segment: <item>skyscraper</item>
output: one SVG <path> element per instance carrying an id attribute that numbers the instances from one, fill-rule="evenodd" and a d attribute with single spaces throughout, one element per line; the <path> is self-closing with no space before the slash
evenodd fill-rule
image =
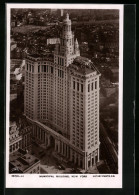
<path id="1" fill-rule="evenodd" d="M 55 146 L 55 151 L 61 154 L 70 161 L 86 170 L 98 161 L 99 161 L 99 78 L 100 74 L 91 60 L 80 56 L 80 53 L 78 41 L 74 39 L 74 34 L 71 30 L 71 21 L 68 14 L 67 15 L 63 22 L 63 28 L 60 37 L 60 42 L 57 42 L 55 47 L 54 56 L 50 54 L 48 55 L 28 55 L 26 60 L 25 75 L 25 99 L 24 101 L 25 107 L 24 111 L 26 116 L 34 126 L 32 135 L 38 139 L 47 146 L 52 144 L 52 139 Z"/>

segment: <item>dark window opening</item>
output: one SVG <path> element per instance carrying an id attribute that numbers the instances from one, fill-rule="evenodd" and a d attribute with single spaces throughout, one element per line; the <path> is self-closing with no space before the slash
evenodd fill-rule
<path id="1" fill-rule="evenodd" d="M 97 89 L 97 81 L 95 81 L 95 89 Z"/>
<path id="2" fill-rule="evenodd" d="M 83 84 L 81 84 L 81 92 L 83 92 Z"/>
<path id="3" fill-rule="evenodd" d="M 73 81 L 73 89 L 75 89 L 75 81 Z"/>
<path id="4" fill-rule="evenodd" d="M 79 91 L 79 83 L 77 83 L 77 91 Z"/>
<path id="5" fill-rule="evenodd" d="M 91 89 L 93 92 L 93 84 L 92 82 Z"/>
<path id="6" fill-rule="evenodd" d="M 44 72 L 46 72 L 46 66 L 44 64 Z"/>
<path id="7" fill-rule="evenodd" d="M 88 84 L 88 92 L 90 92 L 90 84 Z"/>

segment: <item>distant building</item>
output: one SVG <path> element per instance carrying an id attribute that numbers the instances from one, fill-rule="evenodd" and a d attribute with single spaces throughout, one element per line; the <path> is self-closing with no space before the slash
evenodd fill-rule
<path id="1" fill-rule="evenodd" d="M 80 50 L 83 52 L 87 52 L 89 50 L 88 43 L 89 42 L 82 42 L 80 45 Z"/>
<path id="2" fill-rule="evenodd" d="M 51 38 L 47 39 L 47 46 L 49 44 L 53 44 L 60 43 L 60 39 L 58 38 Z"/>
<path id="3" fill-rule="evenodd" d="M 61 17 L 63 17 L 64 11 L 65 10 L 61 9 Z"/>

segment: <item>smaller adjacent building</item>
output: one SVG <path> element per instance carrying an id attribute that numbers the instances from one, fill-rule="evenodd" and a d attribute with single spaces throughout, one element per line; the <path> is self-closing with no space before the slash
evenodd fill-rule
<path id="1" fill-rule="evenodd" d="M 34 173 L 39 174 L 40 172 L 40 160 L 33 155 L 32 155 L 28 153 L 23 150 L 19 149 L 19 150 L 15 152 L 16 153 L 10 155 L 9 169 L 9 173 L 31 173 L 29 174 Z"/>
<path id="2" fill-rule="evenodd" d="M 60 43 L 60 39 L 58 38 L 50 38 L 48 39 L 47 40 L 47 45 L 52 44 Z"/>
<path id="3" fill-rule="evenodd" d="M 10 149 L 10 154 L 16 152 L 19 148 L 23 150 L 29 150 L 31 146 L 32 128 L 33 127 L 29 125 L 24 123 L 24 125 L 18 125 L 17 127 L 16 123 L 14 123 L 10 125 L 9 140 L 10 146 L 9 151 Z"/>
<path id="4" fill-rule="evenodd" d="M 18 129 L 16 124 L 14 123 L 10 125 L 9 135 L 9 139 L 10 147 L 9 145 L 10 149 L 9 147 L 10 153 L 16 152 L 20 147 L 22 141 L 22 137 L 19 133 L 19 129 Z"/>
<path id="5" fill-rule="evenodd" d="M 25 149 L 23 150 L 27 149 L 26 150 L 30 149 L 31 145 L 31 142 L 32 138 L 31 140 L 32 134 L 32 126 L 27 126 L 23 128 L 21 128 L 20 133 L 22 137 L 22 140 L 21 149 Z"/>

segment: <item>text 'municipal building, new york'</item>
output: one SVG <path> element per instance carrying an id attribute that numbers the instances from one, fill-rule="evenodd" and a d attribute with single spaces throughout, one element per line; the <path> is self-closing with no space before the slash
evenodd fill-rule
<path id="1" fill-rule="evenodd" d="M 34 55 L 28 55 L 26 60 L 25 75 L 25 96 L 24 103 L 25 107 L 24 111 L 26 116 L 33 125 L 33 137 L 41 142 L 45 146 L 53 145 L 56 153 L 62 155 L 63 158 L 86 170 L 95 163 L 99 161 L 99 80 L 100 74 L 93 64 L 89 59 L 80 56 L 80 52 L 77 39 L 74 41 L 74 35 L 71 29 L 71 21 L 68 14 L 67 15 L 63 22 L 63 28 L 60 37 L 60 44 L 58 41 L 55 46 L 54 57 L 51 53 L 44 56 L 38 54 Z"/>

